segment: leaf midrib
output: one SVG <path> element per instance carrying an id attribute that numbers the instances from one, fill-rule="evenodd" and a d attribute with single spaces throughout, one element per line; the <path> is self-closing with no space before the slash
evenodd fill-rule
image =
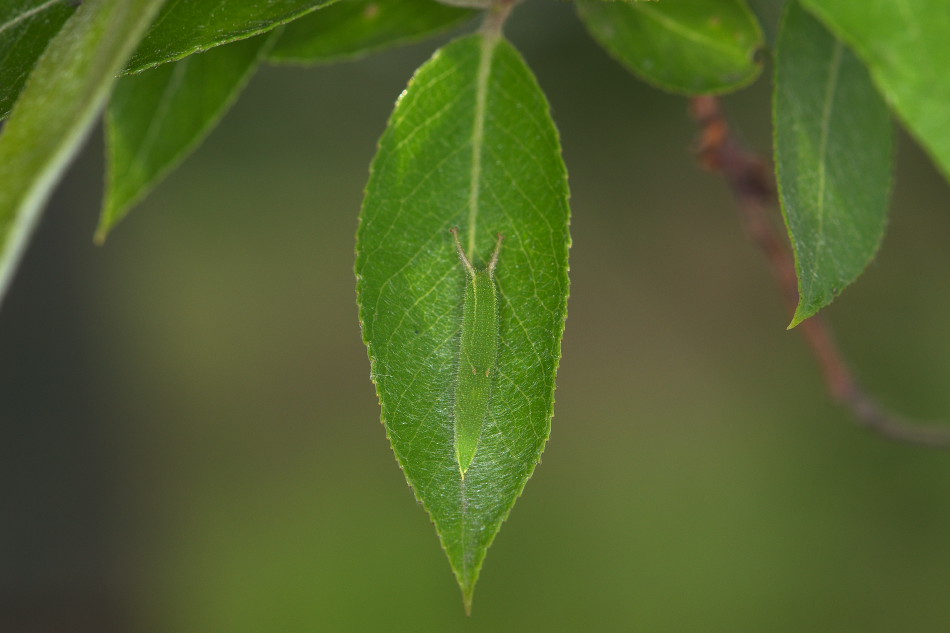
<path id="1" fill-rule="evenodd" d="M 826 209 L 825 199 L 827 184 L 827 158 L 832 114 L 835 95 L 837 89 L 843 51 L 843 42 L 837 38 L 829 66 L 829 74 L 826 82 L 822 107 L 818 154 L 818 183 L 816 188 L 817 206 L 816 212 L 817 228 L 817 234 L 820 238 L 824 231 L 823 224 Z M 823 249 L 819 248 L 816 252 L 816 265 L 820 260 Z"/>
<path id="2" fill-rule="evenodd" d="M 488 86 L 494 53 L 500 40 L 500 33 L 483 33 L 478 70 L 476 80 L 475 109 L 473 120 L 472 141 L 472 159 L 470 173 L 467 255 L 472 262 L 475 249 L 480 196 L 481 169 Z M 466 606 L 466 611 L 470 611 L 472 594 L 474 587 L 473 566 L 477 575 L 477 567 L 468 556 L 462 555 L 462 569 L 463 601 Z M 465 548 L 466 536 L 466 525 L 468 517 L 468 501 L 465 480 L 463 476 L 460 482 L 460 502 L 459 541 Z"/>
<path id="3" fill-rule="evenodd" d="M 176 63 L 167 83 L 163 88 L 161 96 L 149 123 L 142 141 L 129 161 L 133 167 L 141 169 L 145 161 L 145 157 L 151 154 L 159 132 L 161 128 L 161 124 L 166 118 L 173 101 L 174 96 L 178 91 L 186 74 L 192 58 L 185 58 Z"/>
<path id="4" fill-rule="evenodd" d="M 680 34 L 686 39 L 719 51 L 730 57 L 737 59 L 744 59 L 743 55 L 737 54 L 735 49 L 725 45 L 719 40 L 705 36 L 701 31 L 692 30 L 675 20 L 651 7 L 647 7 L 640 3 L 632 5 L 645 16 L 652 19 L 672 32 Z"/>
<path id="5" fill-rule="evenodd" d="M 473 119 L 472 142 L 472 157 L 470 173 L 468 228 L 467 256 L 472 262 L 475 248 L 480 199 L 480 189 L 482 154 L 482 146 L 484 139 L 485 118 L 487 107 L 487 92 L 493 55 L 499 39 L 497 35 L 484 34 L 483 38 L 476 82 L 475 110 Z"/>
<path id="6" fill-rule="evenodd" d="M 63 2 L 63 0 L 49 0 L 43 4 L 28 10 L 22 13 L 10 20 L 0 25 L 0 34 L 9 29 L 13 28 L 36 15 L 54 6 Z"/>

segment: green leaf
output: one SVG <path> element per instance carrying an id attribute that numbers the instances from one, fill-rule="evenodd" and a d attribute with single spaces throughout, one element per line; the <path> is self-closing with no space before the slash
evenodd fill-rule
<path id="1" fill-rule="evenodd" d="M 106 115 L 108 166 L 106 194 L 96 238 L 101 243 L 112 228 L 151 188 L 196 147 L 217 123 L 235 100 L 257 66 L 272 36 L 267 34 L 216 48 L 139 74 L 121 77 L 118 81 Z"/>
<path id="2" fill-rule="evenodd" d="M 761 70 L 758 52 L 764 45 L 763 33 L 755 16 L 743 0 L 706 0 L 654 2 L 605 2 L 601 0 L 577 0 L 577 6 L 580 16 L 594 38 L 617 60 L 638 76 L 662 89 L 690 95 L 728 92 L 748 84 L 758 76 Z"/>
<path id="3" fill-rule="evenodd" d="M 416 41 L 458 24 L 474 15 L 473 11 L 446 6 L 432 0 L 403 0 L 396 2 L 381 0 L 344 0 L 333 6 L 306 16 L 285 27 L 278 41 L 268 55 L 269 59 L 276 62 L 319 63 L 344 59 L 353 59 L 381 49 Z"/>
<path id="4" fill-rule="evenodd" d="M 537 463 L 549 434 L 568 289 L 568 189 L 558 136 L 539 85 L 517 52 L 506 40 L 478 33 L 450 43 L 419 69 L 396 106 L 373 163 L 358 231 L 356 268 L 361 322 L 388 436 L 409 483 L 433 520 L 469 608 L 485 553 Z M 459 256 L 451 231 L 456 226 L 468 258 L 480 270 L 486 270 L 500 234 L 505 236 L 493 274 L 498 296 L 497 355 L 489 369 L 491 394 L 473 460 L 462 478 L 456 443 L 456 408 L 459 394 L 461 328 L 469 274 Z M 490 326 L 477 333 L 475 346 L 489 358 Z"/>
<path id="5" fill-rule="evenodd" d="M 62 172 L 95 121 L 117 74 L 161 5 L 162 0 L 86 0 L 54 38 L 38 61 L 0 137 L 0 298 L 5 293 L 41 208 Z"/>
<path id="6" fill-rule="evenodd" d="M 50 40 L 59 30 L 75 9 L 73 5 L 61 0 L 7 0 L 0 4 L 0 119 L 5 118 L 9 113 L 30 71 Z"/>
<path id="7" fill-rule="evenodd" d="M 332 4 L 335 0 L 219 0 L 206 2 L 202 0 L 169 0 L 127 65 L 126 72 L 134 73 L 217 46 L 257 35 L 299 18 L 316 9 Z"/>
<path id="8" fill-rule="evenodd" d="M 806 0 L 802 4 L 821 19 L 830 29 L 847 42 L 867 65 L 880 91 L 918 141 L 931 155 L 945 176 L 950 180 L 950 4 L 945 0 Z"/>
<path id="9" fill-rule="evenodd" d="M 892 175 L 892 129 L 888 111 L 861 62 L 817 21 L 792 1 L 787 8 L 778 41 L 774 102 L 775 158 L 782 209 L 795 253 L 799 285 L 799 305 L 789 327 L 793 327 L 828 304 L 846 286 L 856 279 L 875 255 L 885 230 Z"/>

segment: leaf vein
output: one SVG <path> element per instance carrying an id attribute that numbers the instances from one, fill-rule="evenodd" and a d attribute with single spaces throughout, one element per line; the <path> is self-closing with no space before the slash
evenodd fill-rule
<path id="1" fill-rule="evenodd" d="M 17 16 L 0 25 L 0 34 L 9 29 L 13 28 L 55 5 L 60 3 L 64 0 L 49 0 L 41 5 L 25 11 Z"/>

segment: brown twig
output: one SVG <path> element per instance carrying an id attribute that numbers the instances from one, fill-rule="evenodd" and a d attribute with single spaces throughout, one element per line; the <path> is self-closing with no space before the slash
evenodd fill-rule
<path id="1" fill-rule="evenodd" d="M 762 158 L 742 147 L 734 138 L 717 99 L 711 96 L 694 97 L 691 102 L 691 114 L 700 127 L 698 157 L 701 164 L 707 169 L 721 174 L 734 194 L 748 235 L 766 256 L 790 314 L 794 314 L 798 301 L 798 289 L 794 261 L 789 246 L 779 235 L 771 221 L 769 210 L 778 206 L 775 184 L 768 166 Z M 834 339 L 831 329 L 820 314 L 802 322 L 798 327 L 805 338 L 824 376 L 827 389 L 833 398 L 848 408 L 859 424 L 891 439 L 937 448 L 950 449 L 950 429 L 922 426 L 886 411 L 864 390 L 850 370 Z"/>

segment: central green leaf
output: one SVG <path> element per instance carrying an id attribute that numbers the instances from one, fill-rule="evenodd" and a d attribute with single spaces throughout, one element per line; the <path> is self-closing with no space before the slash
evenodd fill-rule
<path id="1" fill-rule="evenodd" d="M 361 323 L 382 408 L 382 418 L 397 458 L 413 490 L 431 516 L 460 585 L 467 609 L 488 547 L 531 474 L 549 436 L 568 289 L 568 187 L 557 134 L 546 101 L 531 72 L 514 48 L 502 38 L 480 33 L 449 43 L 418 71 L 397 104 L 374 160 L 359 225 L 356 266 Z M 468 411 L 462 426 L 479 434 L 473 449 L 472 437 L 460 438 L 465 455 L 460 458 L 456 436 L 461 371 L 472 371 L 460 358 L 466 291 L 471 272 L 464 266 L 452 231 L 457 227 L 462 250 L 475 271 L 491 269 L 497 295 L 497 333 L 478 327 L 472 349 L 495 350 L 486 407 L 480 398 L 471 399 L 471 406 L 487 408 L 474 426 Z M 495 267 L 490 264 L 501 234 L 505 240 Z"/>

